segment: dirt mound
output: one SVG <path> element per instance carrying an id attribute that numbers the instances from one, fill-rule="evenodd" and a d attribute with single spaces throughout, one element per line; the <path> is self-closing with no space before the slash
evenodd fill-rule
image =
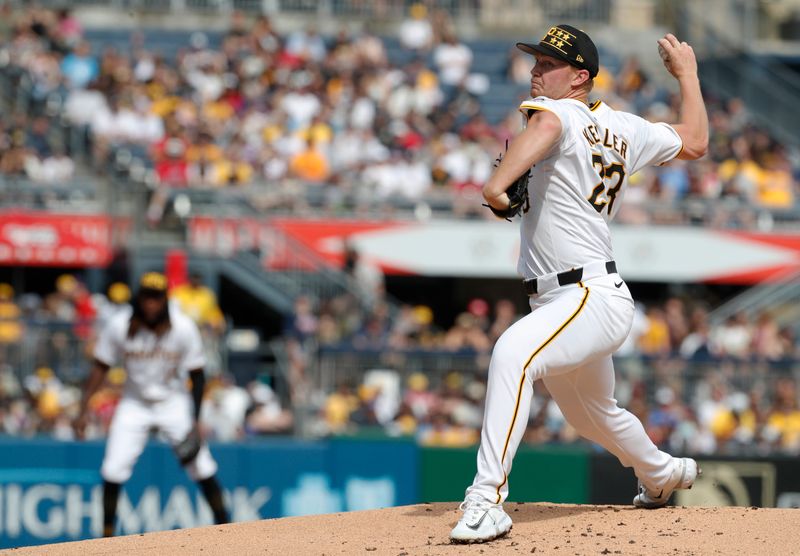
<path id="1" fill-rule="evenodd" d="M 534 554 L 563 555 L 616 554 L 630 555 L 680 554 L 796 554 L 800 543 L 800 511 L 784 509 L 728 508 L 668 508 L 650 511 L 621 506 L 530 504 L 507 504 L 506 509 L 515 523 L 509 536 L 485 545 L 450 545 L 447 534 L 460 515 L 456 503 L 435 503 L 368 511 L 260 521 L 18 549 L 11 554 L 50 554 L 83 556 L 120 554 L 185 555 L 247 554 L 304 555 L 331 555 L 352 554 L 401 556 L 477 554 L 496 555 Z"/>

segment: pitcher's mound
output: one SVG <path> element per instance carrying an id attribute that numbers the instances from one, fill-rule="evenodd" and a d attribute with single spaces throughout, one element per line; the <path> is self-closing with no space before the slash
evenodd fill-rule
<path id="1" fill-rule="evenodd" d="M 496 555 L 536 554 L 561 555 L 618 554 L 628 555 L 681 554 L 796 554 L 800 543 L 800 511 L 787 509 L 723 508 L 668 508 L 647 511 L 621 506 L 530 504 L 507 503 L 504 507 L 515 523 L 510 535 L 487 544 L 475 545 L 451 545 L 448 540 L 449 531 L 460 516 L 456 503 L 434 503 L 378 510 L 270 520 L 44 546 L 15 550 L 13 554 L 54 554 L 75 556 L 137 554 L 177 556 L 182 555 L 337 555 L 348 554 L 404 556 L 477 554 Z"/>

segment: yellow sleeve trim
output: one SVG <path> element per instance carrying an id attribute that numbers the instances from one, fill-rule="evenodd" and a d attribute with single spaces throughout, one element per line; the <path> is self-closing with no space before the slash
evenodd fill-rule
<path id="1" fill-rule="evenodd" d="M 541 110 L 553 112 L 553 111 L 541 105 L 540 103 L 534 102 L 530 100 L 526 100 L 521 103 L 519 107 L 520 112 L 527 115 L 529 111 L 533 110 L 534 111 L 539 111 Z"/>
<path id="2" fill-rule="evenodd" d="M 519 108 L 520 112 L 528 119 L 533 115 L 532 112 L 539 111 L 545 111 L 549 112 L 553 114 L 560 119 L 561 119 L 556 112 L 537 103 L 527 102 L 529 101 L 524 101 Z"/>

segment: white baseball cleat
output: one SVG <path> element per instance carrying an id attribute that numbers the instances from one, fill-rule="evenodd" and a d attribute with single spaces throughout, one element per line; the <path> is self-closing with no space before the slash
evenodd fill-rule
<path id="1" fill-rule="evenodd" d="M 505 535 L 512 529 L 512 520 L 504 511 L 501 504 L 494 504 L 476 494 L 469 494 L 459 507 L 464 513 L 462 517 L 450 533 L 450 542 L 461 543 L 478 543 L 490 541 Z"/>
<path id="2" fill-rule="evenodd" d="M 680 489 L 691 489 L 696 479 L 702 473 L 696 461 L 690 458 L 673 458 L 674 467 L 670 478 L 667 484 L 658 492 L 651 491 L 639 482 L 639 493 L 633 498 L 633 505 L 639 508 L 653 509 L 665 506 L 674 491 Z"/>

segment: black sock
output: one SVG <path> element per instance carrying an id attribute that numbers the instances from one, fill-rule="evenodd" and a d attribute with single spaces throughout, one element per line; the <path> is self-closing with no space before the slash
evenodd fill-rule
<path id="1" fill-rule="evenodd" d="M 198 483 L 213 513 L 216 524 L 223 524 L 229 522 L 229 517 L 224 505 L 222 491 L 214 475 L 211 477 L 198 482 Z"/>
<path id="2" fill-rule="evenodd" d="M 114 535 L 116 514 L 118 499 L 121 487 L 121 484 L 104 481 L 103 486 L 103 508 L 104 512 L 103 523 L 103 537 L 110 537 Z"/>

